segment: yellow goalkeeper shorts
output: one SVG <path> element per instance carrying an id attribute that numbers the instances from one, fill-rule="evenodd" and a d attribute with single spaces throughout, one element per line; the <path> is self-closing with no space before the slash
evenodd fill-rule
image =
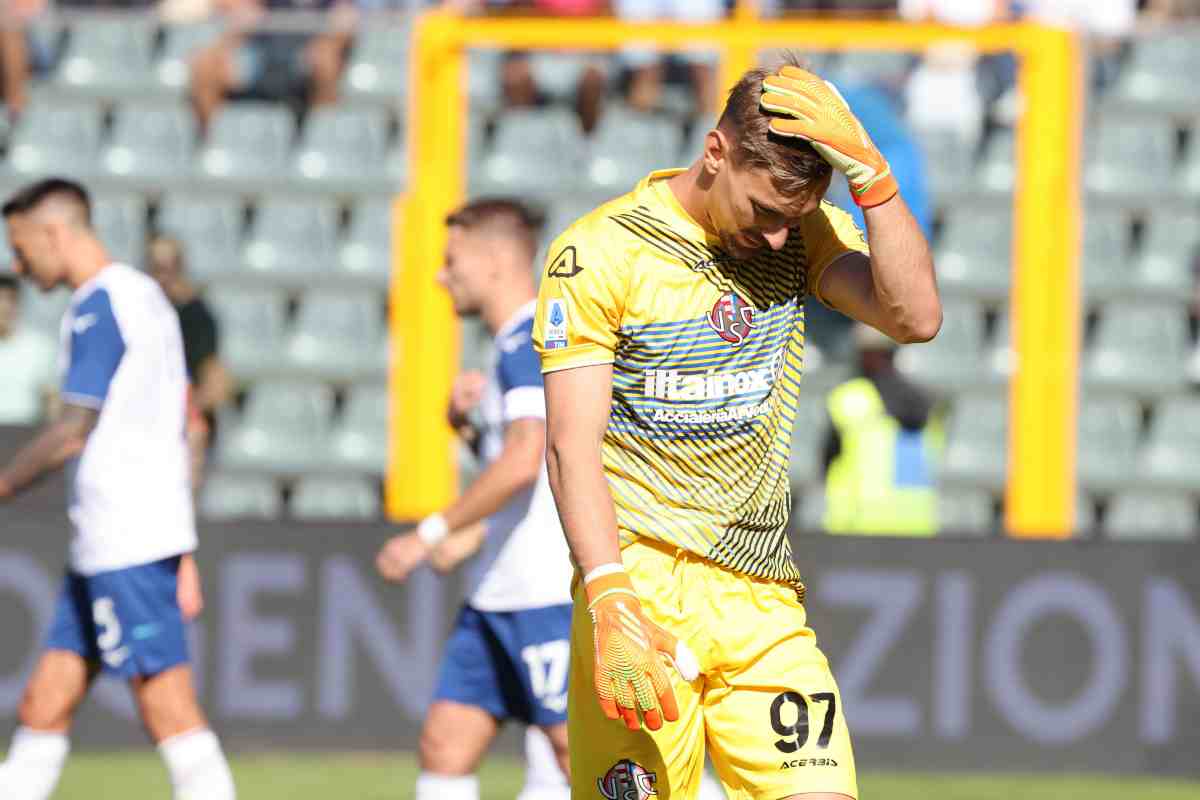
<path id="1" fill-rule="evenodd" d="M 665 723 L 659 731 L 632 731 L 603 715 L 595 695 L 593 629 L 582 587 L 576 586 L 572 627 L 568 719 L 572 798 L 621 800 L 690 800 L 698 794 L 707 751 L 730 800 L 776 800 L 803 793 L 834 793 L 858 797 L 854 761 L 838 689 L 792 585 L 747 577 L 720 567 L 695 554 L 643 538 L 623 548 L 623 561 L 649 618 L 686 641 L 698 657 L 703 674 L 690 684 L 669 669 L 680 712 L 679 721 Z"/>

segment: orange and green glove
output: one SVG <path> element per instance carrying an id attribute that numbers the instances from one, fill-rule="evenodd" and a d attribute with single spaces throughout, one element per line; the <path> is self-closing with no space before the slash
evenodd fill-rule
<path id="1" fill-rule="evenodd" d="M 608 719 L 623 719 L 629 730 L 640 730 L 639 710 L 649 731 L 660 729 L 664 720 L 675 721 L 679 716 L 677 702 L 660 653 L 669 657 L 684 680 L 691 682 L 699 675 L 698 661 L 686 645 L 647 618 L 629 577 L 618 564 L 598 568 L 588 575 L 584 586 L 594 627 L 595 663 L 595 688 L 600 705 Z"/>
<path id="2" fill-rule="evenodd" d="M 887 162 L 835 87 L 818 76 L 801 68 L 789 65 L 764 80 L 760 104 L 762 109 L 778 116 L 770 121 L 770 130 L 780 136 L 799 138 L 810 142 L 820 155 L 847 178 L 853 199 L 861 207 L 872 207 L 886 202 L 898 192 L 898 186 Z"/>

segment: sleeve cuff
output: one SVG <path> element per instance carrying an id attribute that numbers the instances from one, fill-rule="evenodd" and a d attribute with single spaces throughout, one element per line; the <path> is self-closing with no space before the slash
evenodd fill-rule
<path id="1" fill-rule="evenodd" d="M 614 360 L 614 355 L 612 351 L 598 344 L 583 344 L 564 349 L 546 350 L 541 354 L 542 372 L 546 373 L 568 369 L 607 364 L 612 364 Z"/>
<path id="2" fill-rule="evenodd" d="M 79 406 L 95 410 L 100 410 L 104 402 L 104 398 L 91 395 L 71 392 L 63 392 L 61 396 L 62 400 L 67 404 Z"/>
<path id="3" fill-rule="evenodd" d="M 544 419 L 546 415 L 544 390 L 539 387 L 518 387 L 505 393 L 503 399 L 503 415 L 506 422 L 522 418 L 535 418 Z"/>

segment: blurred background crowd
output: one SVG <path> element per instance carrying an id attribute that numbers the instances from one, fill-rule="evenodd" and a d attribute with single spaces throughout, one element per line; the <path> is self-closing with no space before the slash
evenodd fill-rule
<path id="1" fill-rule="evenodd" d="M 386 459 L 387 288 L 392 276 L 393 198 L 406 185 L 407 59 L 414 15 L 434 4 L 410 0 L 6 0 L 0 25 L 0 191 L 53 171 L 87 182 L 98 198 L 94 221 L 113 254 L 154 274 L 179 310 L 193 385 L 192 443 L 206 478 L 198 489 L 201 513 L 211 517 L 372 518 L 381 515 L 380 482 Z M 1082 157 L 1085 203 L 1082 276 L 1086 315 L 1080 415 L 1078 531 L 1117 536 L 1194 537 L 1200 526 L 1200 343 L 1200 259 L 1200 1 L 1186 0 L 765 0 L 763 15 L 853 15 L 976 26 L 1026 18 L 1079 31 L 1086 41 L 1088 102 Z M 884 398 L 889 454 L 907 467 L 885 490 L 921 492 L 928 510 L 892 530 L 991 535 L 1000 525 L 1005 469 L 1005 386 L 1014 366 L 1008 315 L 1015 127 L 1024 112 L 1013 57 L 945 45 L 914 53 L 814 52 L 798 41 L 794 49 L 837 85 L 890 161 L 910 205 L 932 239 L 947 312 L 942 334 L 934 343 L 897 349 L 810 302 L 807 393 L 793 443 L 792 476 L 800 526 L 848 533 L 873 527 L 839 505 L 839 488 L 861 467 L 849 442 L 868 432 L 837 425 L 837 389 L 866 376 Z M 471 194 L 518 195 L 546 210 L 543 246 L 576 217 L 628 188 L 650 170 L 689 163 L 713 120 L 717 55 L 698 44 L 696 50 L 663 54 L 632 46 L 618 53 L 476 51 L 470 55 L 468 143 Z M 29 424 L 53 412 L 57 325 L 67 294 L 37 295 L 0 272 L 0 424 Z M 465 14 L 610 15 L 630 20 L 712 21 L 735 11 L 725 0 L 445 0 Z M 469 321 L 464 326 L 463 369 L 483 369 L 488 336 Z M 830 198 L 857 214 L 842 186 Z M 0 270 L 12 258 L 0 235 Z"/>

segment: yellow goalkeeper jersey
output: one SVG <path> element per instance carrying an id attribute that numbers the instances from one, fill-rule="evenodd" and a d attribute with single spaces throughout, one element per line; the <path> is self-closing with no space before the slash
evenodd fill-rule
<path id="1" fill-rule="evenodd" d="M 612 406 L 602 452 L 623 546 L 639 536 L 664 541 L 744 574 L 801 585 L 786 533 L 790 507 L 788 458 L 804 360 L 804 301 L 828 265 L 849 251 L 867 252 L 866 241 L 848 214 L 825 202 L 793 230 L 784 248 L 739 261 L 725 253 L 682 208 L 666 181 L 681 170 L 651 173 L 630 193 L 597 208 L 574 223 L 552 244 L 540 288 L 533 336 L 545 372 L 609 363 L 613 365 Z"/>

